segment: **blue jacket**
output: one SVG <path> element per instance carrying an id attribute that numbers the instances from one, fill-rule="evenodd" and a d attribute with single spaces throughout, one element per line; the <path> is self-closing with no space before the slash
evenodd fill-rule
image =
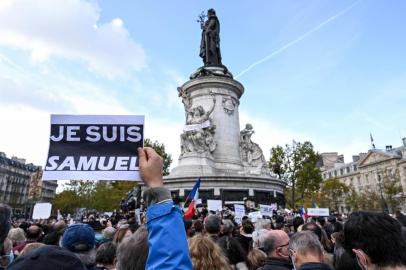
<path id="1" fill-rule="evenodd" d="M 163 203 L 153 204 L 147 208 L 147 218 L 148 238 L 149 252 L 146 265 L 146 270 L 170 270 L 174 269 L 179 270 L 193 270 L 192 264 L 189 255 L 188 245 L 180 208 L 175 206 L 172 201 L 163 202 Z"/>

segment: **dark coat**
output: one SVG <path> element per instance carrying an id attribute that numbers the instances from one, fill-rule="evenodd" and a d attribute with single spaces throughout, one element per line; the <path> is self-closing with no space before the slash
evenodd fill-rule
<path id="1" fill-rule="evenodd" d="M 252 246 L 252 237 L 248 236 L 240 235 L 235 238 L 240 244 L 241 246 L 245 251 L 247 255 L 249 251 L 251 246 Z"/>
<path id="2" fill-rule="evenodd" d="M 290 261 L 286 259 L 272 258 L 267 258 L 263 267 L 256 269 L 259 270 L 292 270 L 293 268 L 293 266 Z"/>

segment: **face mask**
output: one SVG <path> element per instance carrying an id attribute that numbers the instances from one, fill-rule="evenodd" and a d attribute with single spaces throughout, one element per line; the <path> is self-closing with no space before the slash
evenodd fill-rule
<path id="1" fill-rule="evenodd" d="M 365 265 L 365 267 L 361 264 L 359 259 L 357 255 L 356 254 L 356 259 L 359 266 L 362 270 L 368 270 L 368 269 Z"/>
<path id="2" fill-rule="evenodd" d="M 293 266 L 293 270 L 296 270 L 296 266 L 295 265 L 293 256 L 290 256 L 290 260 L 291 260 Z"/>

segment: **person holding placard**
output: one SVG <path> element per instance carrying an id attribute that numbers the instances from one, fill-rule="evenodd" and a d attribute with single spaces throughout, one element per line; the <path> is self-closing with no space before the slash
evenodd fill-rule
<path id="1" fill-rule="evenodd" d="M 163 187 L 162 173 L 163 169 L 163 160 L 152 148 L 147 147 L 138 149 L 140 173 L 142 179 L 149 189 L 144 192 L 144 200 L 147 206 L 147 217 L 148 239 L 149 252 L 145 269 L 155 269 L 153 270 L 167 269 L 192 270 L 192 264 L 189 255 L 187 239 L 183 224 L 181 212 L 178 206 L 174 205 L 169 190 Z"/>

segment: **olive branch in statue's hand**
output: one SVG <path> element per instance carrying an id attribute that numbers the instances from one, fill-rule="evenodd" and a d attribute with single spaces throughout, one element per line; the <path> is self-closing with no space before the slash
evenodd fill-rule
<path id="1" fill-rule="evenodd" d="M 204 27 L 204 22 L 206 17 L 207 19 L 207 16 L 204 12 L 203 10 L 199 16 L 198 14 L 198 18 L 197 22 L 200 23 L 202 30 Z"/>

